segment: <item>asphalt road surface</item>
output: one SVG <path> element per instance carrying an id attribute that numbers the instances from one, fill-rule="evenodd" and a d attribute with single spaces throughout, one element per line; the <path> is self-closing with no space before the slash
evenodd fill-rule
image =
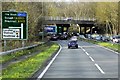
<path id="1" fill-rule="evenodd" d="M 88 42 L 78 41 L 79 47 L 78 49 L 68 49 L 67 45 L 68 43 L 68 41 L 66 40 L 60 40 L 62 41 L 57 41 L 62 47 L 62 48 L 59 54 L 56 58 L 55 60 L 44 75 L 43 78 L 118 78 L 118 54 L 115 53 L 98 46 L 94 44 L 86 43 Z"/>

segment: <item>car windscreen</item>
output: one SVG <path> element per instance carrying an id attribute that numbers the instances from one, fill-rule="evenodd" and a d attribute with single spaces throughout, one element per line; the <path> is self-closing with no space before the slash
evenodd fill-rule
<path id="1" fill-rule="evenodd" d="M 70 43 L 78 43 L 75 41 L 70 41 Z"/>

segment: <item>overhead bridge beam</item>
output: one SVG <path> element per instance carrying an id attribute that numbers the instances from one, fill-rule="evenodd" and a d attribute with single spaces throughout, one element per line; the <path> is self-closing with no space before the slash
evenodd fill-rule
<path id="1" fill-rule="evenodd" d="M 84 20 L 46 20 L 42 23 L 45 24 L 95 24 L 95 21 L 91 21 L 87 20 L 83 21 Z"/>

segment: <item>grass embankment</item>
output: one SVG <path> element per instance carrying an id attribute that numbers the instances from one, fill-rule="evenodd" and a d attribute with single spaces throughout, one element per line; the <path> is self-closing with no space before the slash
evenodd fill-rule
<path id="1" fill-rule="evenodd" d="M 109 42 L 105 42 L 93 40 L 84 39 L 80 39 L 80 40 L 88 42 L 102 46 L 106 47 L 107 48 L 111 49 L 115 51 L 120 52 L 120 44 L 114 44 Z"/>
<path id="2" fill-rule="evenodd" d="M 2 56 L 2 58 L 0 58 L 0 63 L 4 63 L 13 59 L 17 59 L 16 60 L 21 56 L 28 55 L 30 55 L 34 52 L 40 51 L 44 50 L 48 48 L 47 44 L 42 44 L 44 45 L 41 45 L 37 47 L 24 50 L 19 51 L 5 55 Z"/>
<path id="3" fill-rule="evenodd" d="M 57 44 L 51 44 L 53 45 L 49 47 L 51 48 L 45 50 L 45 51 L 42 52 L 38 54 L 33 56 L 33 57 L 28 58 L 28 59 L 21 62 L 17 63 L 13 65 L 8 66 L 5 70 L 3 70 L 2 78 L 4 79 L 5 78 L 10 78 L 8 79 L 13 78 L 23 78 L 21 79 L 26 78 L 28 78 L 32 75 L 40 68 L 41 68 L 42 64 L 56 51 L 59 47 L 59 45 Z"/>

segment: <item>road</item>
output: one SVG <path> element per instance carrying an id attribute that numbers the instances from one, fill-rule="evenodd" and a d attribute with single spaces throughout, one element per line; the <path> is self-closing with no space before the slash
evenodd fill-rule
<path id="1" fill-rule="evenodd" d="M 44 75 L 43 78 L 118 78 L 118 54 L 115 53 L 105 49 L 101 47 L 94 44 L 89 43 L 81 41 L 78 41 L 79 47 L 78 49 L 68 49 L 67 47 L 68 41 L 64 40 L 60 40 L 62 41 L 57 41 L 62 47 L 62 48 L 59 54 L 56 58 L 55 60 L 52 64 L 48 69 Z"/>

